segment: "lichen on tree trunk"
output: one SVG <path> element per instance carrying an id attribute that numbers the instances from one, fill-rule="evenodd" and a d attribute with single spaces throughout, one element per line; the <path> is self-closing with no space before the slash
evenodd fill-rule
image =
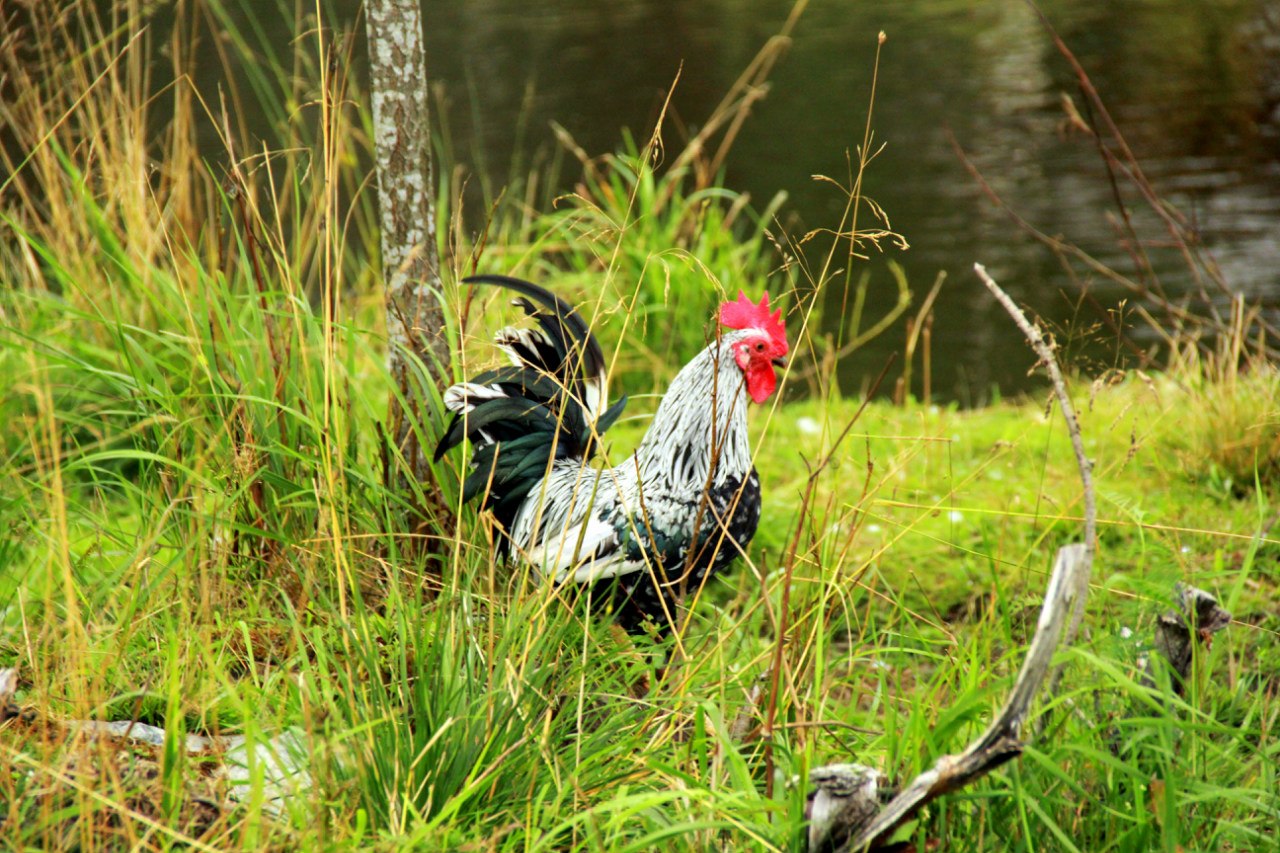
<path id="1" fill-rule="evenodd" d="M 430 477 L 428 458 L 412 425 L 430 425 L 420 381 L 438 384 L 450 356 L 445 331 L 432 192 L 433 186 L 427 80 L 419 0 L 366 0 L 366 12 L 384 280 L 386 289 L 386 320 L 388 339 L 388 366 L 405 406 L 394 395 L 389 405 L 389 429 L 415 478 L 421 483 Z M 415 368 L 418 360 L 428 369 L 425 377 Z"/>

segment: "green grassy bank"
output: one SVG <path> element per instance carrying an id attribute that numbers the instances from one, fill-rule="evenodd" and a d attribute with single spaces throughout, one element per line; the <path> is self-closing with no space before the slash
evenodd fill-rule
<path id="1" fill-rule="evenodd" d="M 1080 537 L 1081 487 L 1060 415 L 1040 397 L 969 411 L 917 402 L 860 404 L 835 388 L 833 363 L 843 344 L 814 333 L 823 289 L 858 286 L 861 254 L 896 236 L 851 186 L 847 216 L 824 233 L 788 241 L 771 216 L 679 156 L 655 173 L 644 144 L 586 163 L 575 195 L 541 205 L 532 179 L 490 203 L 478 225 L 459 210 L 462 176 L 442 168 L 437 189 L 451 331 L 472 366 L 497 318 L 465 305 L 453 283 L 475 269 L 526 275 L 584 303 L 613 359 L 615 388 L 637 395 L 606 443 L 615 462 L 637 441 L 666 381 L 702 343 L 722 293 L 767 288 L 784 299 L 796 357 L 782 391 L 752 415 L 766 509 L 748 560 L 703 590 L 681 635 L 661 648 L 621 638 L 574 599 L 493 558 L 491 529 L 457 501 L 460 459 L 449 457 L 435 472 L 451 517 L 414 530 L 409 496 L 386 473 L 397 462 L 383 431 L 390 391 L 362 96 L 337 41 L 300 21 L 296 65 L 251 69 L 252 92 L 278 112 L 279 138 L 254 149 L 216 101 L 179 84 L 152 91 L 151 63 L 192 61 L 182 27 L 165 44 L 137 32 L 143 9 L 103 21 L 80 3 L 76 28 L 36 3 L 28 26 L 35 59 L 5 41 L 0 57 L 19 97 L 6 101 L 0 217 L 0 670 L 16 668 L 15 709 L 0 712 L 0 846 L 22 850 L 282 849 L 493 850 L 800 849 L 808 769 L 835 760 L 874 765 L 899 782 L 969 743 L 1001 703 L 1021 660 L 1055 549 Z M 1263 850 L 1276 845 L 1280 636 L 1280 380 L 1242 334 L 1213 358 L 1176 339 L 1169 372 L 1075 378 L 1072 389 L 1099 484 L 1100 543 L 1085 627 L 1057 694 L 1040 704 L 1045 726 L 1021 759 L 930 808 L 903 836 L 950 850 Z M 1214 592 L 1236 621 L 1199 651 L 1183 694 L 1160 675 L 1144 687 L 1137 668 L 1180 580 Z M 877 282 L 846 320 L 844 343 L 910 306 L 907 282 Z M 260 748 L 287 733 L 306 782 L 283 792 Z M 158 745 L 87 735 L 79 721 L 132 721 L 164 728 Z M 186 734 L 246 739 L 244 774 L 229 777 L 224 748 L 186 749 Z M 251 53 L 251 39 L 208 3 L 230 56 Z M 227 156 L 215 163 L 199 157 L 195 128 L 219 128 Z M 661 657 L 666 673 L 643 689 Z"/>

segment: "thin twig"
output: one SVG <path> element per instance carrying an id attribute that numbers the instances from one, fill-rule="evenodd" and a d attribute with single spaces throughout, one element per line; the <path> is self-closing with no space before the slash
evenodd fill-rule
<path id="1" fill-rule="evenodd" d="M 1081 588 L 1077 591 L 1076 608 L 1064 638 L 1067 645 L 1074 641 L 1083 613 L 1084 602 L 1096 545 L 1096 524 L 1097 512 L 1095 491 L 1092 475 L 1092 463 L 1085 451 L 1078 418 L 1066 388 L 1065 381 L 1055 358 L 1053 348 L 1045 339 L 1038 326 L 1030 322 L 1022 311 L 989 275 L 982 264 L 974 263 L 974 269 L 979 278 L 1007 311 L 1026 337 L 1048 372 L 1066 423 L 1081 475 L 1084 498 L 1084 540 L 1086 563 L 1080 577 Z"/>

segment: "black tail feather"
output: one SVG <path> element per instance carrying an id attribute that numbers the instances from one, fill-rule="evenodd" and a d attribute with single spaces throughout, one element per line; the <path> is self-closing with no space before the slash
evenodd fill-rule
<path id="1" fill-rule="evenodd" d="M 434 453 L 437 460 L 468 437 L 476 448 L 471 462 L 473 468 L 464 485 L 465 501 L 485 493 L 485 505 L 508 527 L 528 493 L 541 479 L 554 457 L 589 460 L 596 448 L 595 438 L 616 421 L 626 404 L 625 397 L 605 409 L 607 394 L 605 386 L 606 364 L 601 347 L 577 311 L 554 294 L 527 281 L 498 275 L 465 278 L 467 284 L 493 284 L 522 294 L 513 302 L 538 324 L 540 331 L 504 329 L 497 342 L 521 363 L 488 370 L 450 389 L 446 397 L 455 415 Z"/>
<path id="2" fill-rule="evenodd" d="M 552 292 L 526 281 L 502 275 L 482 275 L 463 279 L 466 284 L 491 284 L 513 290 L 533 300 L 536 305 L 524 298 L 512 301 L 539 324 L 552 351 L 524 349 L 518 352 L 525 365 L 560 378 L 592 416 L 597 413 L 593 400 L 605 401 L 605 380 L 607 365 L 600 345 L 577 310 Z"/>

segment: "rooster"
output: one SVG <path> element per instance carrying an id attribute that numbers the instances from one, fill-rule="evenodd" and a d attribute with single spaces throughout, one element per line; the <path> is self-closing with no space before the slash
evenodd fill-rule
<path id="1" fill-rule="evenodd" d="M 757 305 L 744 295 L 721 306 L 719 319 L 725 330 L 674 377 L 636 453 L 614 468 L 590 464 L 601 437 L 623 411 L 626 398 L 608 406 L 606 363 L 599 343 L 576 310 L 547 290 L 520 279 L 492 275 L 467 278 L 465 283 L 496 285 L 519 294 L 512 302 L 537 323 L 536 328 L 506 327 L 497 332 L 494 342 L 513 362 L 447 388 L 443 403 L 454 416 L 434 455 L 437 461 L 466 438 L 472 442 L 471 472 L 464 482 L 464 501 L 480 497 L 504 532 L 502 552 L 528 562 L 544 581 L 590 586 L 589 600 L 610 610 L 626 631 L 637 632 L 650 622 L 662 633 L 675 623 L 676 603 L 745 552 L 760 519 L 761 489 L 748 446 L 747 399 L 761 404 L 774 392 L 788 346 L 781 310 L 771 314 L 767 293 Z"/>

